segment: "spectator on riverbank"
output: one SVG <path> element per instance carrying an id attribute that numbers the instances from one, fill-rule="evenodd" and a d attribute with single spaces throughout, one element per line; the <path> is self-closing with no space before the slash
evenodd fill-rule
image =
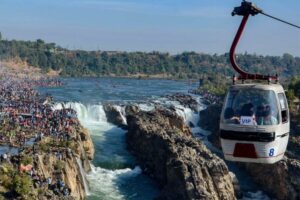
<path id="1" fill-rule="evenodd" d="M 10 146 L 17 150 L 15 154 L 11 157 L 9 152 L 0 154 L 0 164 L 8 162 L 13 166 L 18 173 L 27 174 L 30 176 L 33 182 L 34 188 L 38 188 L 43 189 L 47 188 L 55 193 L 55 187 L 59 196 L 70 196 L 70 190 L 65 184 L 61 178 L 58 179 L 56 184 L 56 178 L 52 179 L 51 175 L 47 178 L 34 169 L 39 158 L 41 151 L 46 152 L 46 155 L 56 155 L 57 160 L 64 162 L 68 155 L 72 155 L 72 149 L 70 149 L 67 142 L 75 139 L 74 130 L 79 124 L 74 110 L 70 108 L 64 108 L 60 110 L 53 110 L 51 104 L 52 97 L 48 95 L 42 97 L 35 89 L 36 87 L 47 86 L 57 87 L 63 84 L 61 81 L 53 79 L 31 80 L 33 79 L 20 79 L 5 73 L 0 80 L 0 145 Z M 32 156 L 33 160 L 28 164 L 21 163 L 21 159 L 23 155 Z"/>

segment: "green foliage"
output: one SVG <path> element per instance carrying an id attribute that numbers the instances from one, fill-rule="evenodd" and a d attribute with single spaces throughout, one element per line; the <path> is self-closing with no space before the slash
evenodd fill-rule
<path id="1" fill-rule="evenodd" d="M 0 185 L 8 191 L 14 191 L 23 199 L 30 199 L 29 194 L 31 190 L 32 186 L 32 179 L 26 174 L 19 174 L 19 172 L 10 164 L 5 163 L 0 166 Z"/>
<path id="2" fill-rule="evenodd" d="M 12 185 L 15 192 L 19 195 L 24 199 L 30 199 L 29 194 L 31 190 L 32 186 L 32 180 L 28 175 L 24 174 L 17 174 L 13 179 Z"/>
<path id="3" fill-rule="evenodd" d="M 1 178 L 0 185 L 3 186 L 5 188 L 10 188 L 11 187 L 11 183 L 12 179 L 9 175 L 4 174 L 0 174 L 0 180 Z"/>
<path id="4" fill-rule="evenodd" d="M 289 94 L 291 98 L 300 98 L 300 77 L 298 76 L 294 76 L 290 81 L 288 85 L 288 89 L 290 94 Z M 295 99 L 290 99 L 293 100 Z"/>
<path id="5" fill-rule="evenodd" d="M 210 83 L 211 84 L 206 84 L 201 87 L 201 88 L 203 91 L 207 91 L 217 96 L 225 96 L 227 89 L 223 87 L 218 86 Z"/>
<path id="6" fill-rule="evenodd" d="M 295 93 L 293 89 L 288 89 L 286 93 L 286 94 L 288 101 L 292 101 L 295 100 L 296 96 L 295 97 Z"/>
<path id="7" fill-rule="evenodd" d="M 65 140 L 63 140 L 56 144 L 58 147 L 69 147 L 69 149 L 72 145 L 73 141 L 67 140 L 69 141 Z"/>
<path id="8" fill-rule="evenodd" d="M 38 195 L 40 195 L 44 194 L 45 190 L 42 188 L 38 188 L 37 191 Z"/>
<path id="9" fill-rule="evenodd" d="M 0 168 L 0 174 L 11 175 L 15 172 L 14 168 L 12 167 L 14 166 L 8 163 L 5 163 L 1 165 Z"/>
<path id="10" fill-rule="evenodd" d="M 291 78 L 288 83 L 286 95 L 289 103 L 289 107 L 291 112 L 291 114 L 296 115 L 297 111 L 297 105 L 294 101 L 298 99 L 299 102 L 300 94 L 300 78 L 299 76 L 295 76 Z M 289 58 L 291 57 L 289 56 L 288 56 Z"/>
<path id="11" fill-rule="evenodd" d="M 9 190 L 11 188 L 12 184 L 12 177 L 14 177 L 17 172 L 13 167 L 11 164 L 5 163 L 0 166 L 0 185 Z"/>
<path id="12" fill-rule="evenodd" d="M 33 158 L 31 156 L 27 155 L 23 155 L 21 158 L 20 162 L 24 165 L 28 165 L 28 164 L 32 165 L 33 163 Z"/>
<path id="13" fill-rule="evenodd" d="M 49 148 L 49 144 L 42 142 L 40 144 L 39 142 L 39 147 L 41 151 L 46 152 L 48 151 L 50 147 Z"/>
<path id="14" fill-rule="evenodd" d="M 60 172 L 64 169 L 64 162 L 60 160 L 59 160 L 55 163 L 54 168 L 54 169 Z"/>
<path id="15" fill-rule="evenodd" d="M 41 68 L 44 73 L 50 70 L 60 70 L 62 76 L 105 76 L 110 75 L 125 76 L 129 74 L 134 75 L 144 74 L 151 75 L 171 76 L 175 78 L 200 78 L 202 74 L 216 73 L 231 77 L 234 73 L 230 65 L 228 53 L 219 55 L 215 54 L 213 55 L 191 52 L 186 52 L 176 55 L 171 55 L 167 53 L 152 52 L 148 53 L 142 52 L 92 51 L 68 50 L 60 47 L 53 43 L 46 43 L 42 40 L 38 39 L 37 41 L 32 41 L 0 40 L 0 59 L 8 59 L 19 58 L 24 61 L 33 66 Z M 277 73 L 282 76 L 293 75 L 300 75 L 300 58 L 287 54 L 280 56 L 268 56 L 252 55 L 245 53 L 237 56 L 237 62 L 242 66 L 244 70 L 256 73 Z"/>
<path id="16" fill-rule="evenodd" d="M 198 90 L 202 92 L 208 92 L 217 96 L 223 97 L 226 93 L 229 86 L 232 80 L 222 75 L 210 74 L 208 75 L 203 75 L 200 79 L 200 86 Z"/>

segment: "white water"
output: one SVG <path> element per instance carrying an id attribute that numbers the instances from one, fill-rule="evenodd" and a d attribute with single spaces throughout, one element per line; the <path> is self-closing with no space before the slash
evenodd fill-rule
<path id="1" fill-rule="evenodd" d="M 97 199 L 109 199 L 116 200 L 125 199 L 119 187 L 131 178 L 132 178 L 141 174 L 141 169 L 137 166 L 133 169 L 128 168 L 113 170 L 92 166 L 92 171 L 86 175 L 90 188 L 90 194 Z M 90 105 L 86 106 L 80 103 L 68 103 L 63 107 L 73 108 L 77 113 L 79 119 L 82 125 L 90 130 L 90 133 L 98 137 L 100 141 L 105 141 L 107 137 L 105 133 L 110 130 L 115 130 L 109 134 L 114 134 L 114 137 L 119 137 L 120 135 L 124 135 L 125 131 L 114 126 L 114 125 L 107 123 L 105 113 L 101 104 L 97 105 Z M 200 118 L 199 113 L 204 108 L 200 101 L 199 102 L 198 111 L 195 112 L 189 108 L 183 106 L 178 102 L 169 100 L 164 98 L 160 98 L 154 101 L 155 104 L 159 104 L 165 106 L 173 106 L 175 109 L 177 114 L 182 117 L 187 125 L 190 125 L 190 122 L 195 126 L 191 128 L 194 135 L 202 140 L 210 150 L 217 153 L 221 153 L 221 151 L 213 146 L 206 137 L 211 133 L 200 128 L 198 124 Z M 243 198 L 243 200 L 250 200 L 254 199 L 265 200 L 270 200 L 261 190 L 256 192 L 247 192 Z M 155 108 L 154 104 L 150 103 L 137 104 L 141 110 L 150 111 Z M 124 107 L 118 106 L 114 106 L 122 115 L 123 122 L 127 125 Z M 53 107 L 56 109 L 61 109 L 63 105 L 58 104 Z M 120 157 L 115 158 L 111 155 L 111 159 L 120 160 Z M 119 143 L 122 141 L 115 141 Z"/>
<path id="2" fill-rule="evenodd" d="M 92 170 L 87 176 L 89 181 L 93 183 L 92 185 L 91 183 L 91 189 L 98 198 L 104 199 L 119 200 L 124 199 L 124 195 L 120 194 L 119 188 L 120 182 L 125 185 L 129 178 L 140 175 L 142 171 L 138 166 L 133 169 L 128 168 L 115 170 L 108 170 L 100 167 L 96 167 L 92 165 Z"/>
<path id="3" fill-rule="evenodd" d="M 97 142 L 94 144 L 105 143 L 107 152 L 99 152 L 102 156 L 100 160 L 104 162 L 107 160 L 112 163 L 126 162 L 127 158 L 126 155 L 120 155 L 116 152 L 124 153 L 125 146 L 123 138 L 125 137 L 125 131 L 107 122 L 107 119 L 102 105 L 88 105 L 86 106 L 80 103 L 74 102 L 70 102 L 63 105 L 61 103 L 54 105 L 53 109 L 70 108 L 74 109 L 77 113 L 77 117 L 82 125 L 87 128 L 92 136 L 96 137 Z M 91 165 L 92 171 L 87 174 L 83 172 L 86 176 L 88 183 L 84 182 L 84 187 L 86 187 L 88 195 L 92 196 L 92 199 L 100 199 L 119 200 L 125 198 L 120 189 L 120 184 L 126 184 L 126 181 L 142 173 L 142 171 L 138 165 L 133 169 L 128 168 L 120 169 L 107 169 L 100 167 L 95 167 L 92 163 Z M 125 116 L 125 108 L 120 106 L 114 106 L 122 115 L 124 124 L 127 124 Z M 80 160 L 77 160 L 79 167 L 83 171 Z M 106 143 L 109 136 L 112 142 Z M 95 161 L 99 155 L 95 154 Z"/>
<path id="4" fill-rule="evenodd" d="M 149 103 L 148 104 L 144 103 L 140 103 L 139 105 L 138 103 L 138 107 L 143 111 L 148 111 L 146 112 L 154 110 L 155 108 L 153 104 Z"/>
<path id="5" fill-rule="evenodd" d="M 74 102 L 69 102 L 64 104 L 60 103 L 54 105 L 53 109 L 62 109 L 63 107 L 67 108 L 71 108 L 75 110 L 77 112 L 77 116 L 80 122 L 84 123 L 89 122 L 95 122 L 100 123 L 102 122 L 107 123 L 107 121 L 105 113 L 101 104 L 97 105 L 88 105 L 86 106 L 80 103 Z"/>
<path id="6" fill-rule="evenodd" d="M 207 136 L 211 134 L 210 132 L 205 130 L 198 126 L 198 121 L 199 123 L 200 117 L 199 112 L 205 108 L 201 102 L 199 97 L 197 98 L 195 98 L 198 104 L 196 110 L 197 111 L 195 111 L 188 107 L 185 107 L 182 105 L 177 101 L 172 101 L 166 98 L 160 98 L 154 102 L 167 106 L 172 106 L 175 108 L 176 112 L 177 115 L 181 116 L 186 124 L 191 127 L 191 130 L 194 136 L 195 136 L 206 142 L 207 140 Z"/>
<path id="7" fill-rule="evenodd" d="M 244 195 L 246 196 L 241 199 L 243 200 L 270 200 L 270 198 L 261 191 L 256 191 L 258 192 L 248 192 Z"/>
<path id="8" fill-rule="evenodd" d="M 88 196 L 90 194 L 88 184 L 86 178 L 86 173 L 83 169 L 82 165 L 82 161 L 78 158 L 76 158 L 77 163 L 80 171 L 83 182 L 85 192 Z"/>
<path id="9" fill-rule="evenodd" d="M 122 123 L 125 125 L 127 125 L 127 120 L 125 116 L 126 116 L 125 109 L 124 105 L 123 107 L 119 105 L 114 105 L 114 106 L 116 109 L 120 114 L 122 119 Z"/>
<path id="10" fill-rule="evenodd" d="M 194 111 L 190 108 L 185 107 L 181 105 L 178 103 L 174 104 L 176 109 L 176 113 L 183 118 L 186 124 L 190 127 L 192 132 L 195 137 L 201 139 L 208 149 L 210 149 L 212 152 L 220 154 L 222 152 L 212 144 L 209 141 L 207 137 L 211 134 L 211 132 L 203 129 L 199 126 L 200 116 L 200 111 L 201 111 L 207 108 L 201 103 L 200 98 L 196 98 L 197 103 L 198 103 L 197 109 L 198 110 Z M 189 126 L 192 122 L 193 127 Z"/>

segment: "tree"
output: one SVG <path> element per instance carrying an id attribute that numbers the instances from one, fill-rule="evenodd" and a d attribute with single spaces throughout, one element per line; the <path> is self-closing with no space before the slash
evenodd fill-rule
<path id="1" fill-rule="evenodd" d="M 16 192 L 18 194 L 24 199 L 30 199 L 30 194 L 29 194 L 31 190 L 32 186 L 32 179 L 26 174 L 18 174 L 14 177 L 13 181 L 13 185 L 12 183 L 13 188 Z"/>
<path id="2" fill-rule="evenodd" d="M 62 75 L 67 76 L 97 76 L 113 74 L 122 75 L 142 73 L 149 75 L 154 75 L 163 73 L 171 75 L 174 77 L 191 78 L 198 78 L 203 74 L 233 75 L 235 73 L 230 66 L 229 56 L 228 52 L 222 55 L 214 54 L 213 55 L 193 52 L 186 52 L 176 55 L 172 55 L 155 51 L 150 53 L 142 52 L 108 52 L 73 50 L 69 50 L 58 46 L 54 43 L 46 43 L 42 40 L 31 41 L 1 40 L 1 32 L 0 35 L 0 58 L 5 59 L 16 58 L 26 62 L 30 65 L 36 67 L 41 68 L 44 73 L 51 69 L 60 70 Z M 237 59 L 239 64 L 247 71 L 255 73 L 269 74 L 270 72 L 277 73 L 281 76 L 287 77 L 293 75 L 300 75 L 300 58 L 287 54 L 280 56 L 263 56 L 245 53 L 238 55 Z"/>
<path id="3" fill-rule="evenodd" d="M 6 136 L 10 138 L 9 139 L 10 144 L 12 144 L 12 138 L 16 136 L 16 131 L 15 130 L 11 130 L 7 132 L 6 131 Z"/>

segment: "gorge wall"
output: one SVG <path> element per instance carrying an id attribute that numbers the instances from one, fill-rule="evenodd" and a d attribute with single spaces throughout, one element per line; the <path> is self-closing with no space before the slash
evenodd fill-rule
<path id="1" fill-rule="evenodd" d="M 158 108 L 153 111 L 148 112 L 139 110 L 139 107 L 131 106 L 126 109 L 128 128 L 128 132 L 126 136 L 128 147 L 137 158 L 143 170 L 157 181 L 160 185 L 162 190 L 158 199 L 226 199 L 230 200 L 235 199 L 235 192 L 231 177 L 227 167 L 223 160 L 211 153 L 201 141 L 193 138 L 190 129 L 185 125 L 183 119 L 170 110 L 160 109 Z"/>
<path id="2" fill-rule="evenodd" d="M 85 193 L 88 189 L 86 183 L 85 177 L 82 173 L 89 172 L 91 169 L 90 165 L 90 161 L 94 156 L 94 147 L 90 136 L 87 130 L 80 125 L 78 125 L 73 132 L 72 144 L 71 148 L 61 148 L 57 149 L 53 148 L 45 149 L 40 148 L 44 146 L 51 142 L 50 138 L 46 137 L 39 141 L 37 145 L 38 153 L 34 157 L 34 167 L 40 177 L 51 178 L 53 183 L 59 179 L 63 181 L 70 190 L 70 199 L 85 199 L 87 194 Z M 51 190 L 39 191 L 37 199 L 59 199 L 63 197 L 57 194 Z"/>

